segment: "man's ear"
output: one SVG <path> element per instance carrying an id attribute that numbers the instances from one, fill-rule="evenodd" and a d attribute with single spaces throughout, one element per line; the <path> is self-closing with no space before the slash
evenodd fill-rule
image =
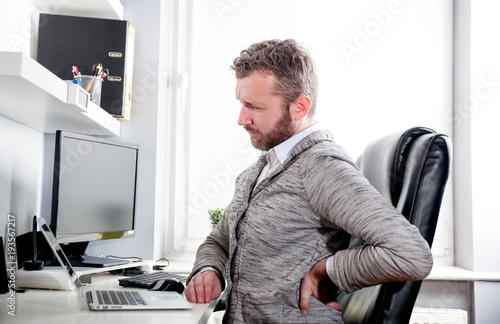
<path id="1" fill-rule="evenodd" d="M 311 100 L 309 97 L 305 96 L 299 96 L 290 106 L 290 113 L 293 121 L 298 121 L 302 119 L 308 115 L 311 104 Z"/>

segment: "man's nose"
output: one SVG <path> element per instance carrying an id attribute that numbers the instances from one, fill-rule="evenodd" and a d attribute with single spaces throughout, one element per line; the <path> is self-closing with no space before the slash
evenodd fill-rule
<path id="1" fill-rule="evenodd" d="M 240 111 L 239 117 L 238 120 L 238 125 L 243 126 L 251 124 L 251 120 L 249 112 L 247 108 L 243 105 Z"/>

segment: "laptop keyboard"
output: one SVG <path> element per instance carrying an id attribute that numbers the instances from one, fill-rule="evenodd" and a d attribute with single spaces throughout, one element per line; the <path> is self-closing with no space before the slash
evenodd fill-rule
<path id="1" fill-rule="evenodd" d="M 163 271 L 157 271 L 149 273 L 120 279 L 119 280 L 119 285 L 125 287 L 129 287 L 148 288 L 152 284 L 161 279 L 175 279 L 185 284 L 187 279 L 187 276 L 172 273 Z"/>
<path id="2" fill-rule="evenodd" d="M 138 291 L 113 291 L 97 290 L 96 292 L 99 304 L 102 305 L 145 305 L 147 304 Z"/>

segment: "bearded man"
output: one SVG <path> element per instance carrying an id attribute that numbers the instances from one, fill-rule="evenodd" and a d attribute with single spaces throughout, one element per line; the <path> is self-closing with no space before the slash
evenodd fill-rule
<path id="1" fill-rule="evenodd" d="M 319 127 L 315 119 L 318 80 L 314 63 L 309 53 L 293 40 L 271 40 L 257 43 L 242 51 L 231 67 L 237 78 L 236 97 L 242 105 L 238 122 L 249 134 L 254 147 L 265 152 L 260 159 L 237 177 L 234 198 L 226 209 L 220 222 L 198 249 L 196 260 L 185 291 L 186 299 L 193 303 L 207 303 L 219 297 L 223 289 L 227 289 L 227 308 L 224 317 L 224 323 L 342 323 L 341 306 L 337 301 L 338 289 L 349 293 L 364 287 L 391 281 L 421 280 L 431 271 L 433 261 L 429 246 L 419 233 L 396 209 L 371 186 L 345 151 L 334 141 L 330 132 Z M 364 246 L 346 250 L 351 234 L 366 242 Z"/>

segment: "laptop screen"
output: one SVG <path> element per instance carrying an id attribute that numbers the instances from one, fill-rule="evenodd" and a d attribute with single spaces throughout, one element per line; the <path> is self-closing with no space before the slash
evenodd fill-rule
<path id="1" fill-rule="evenodd" d="M 43 217 L 37 216 L 37 222 L 41 229 L 41 231 L 47 242 L 61 266 L 65 269 L 71 280 L 76 286 L 78 288 L 82 287 L 82 284 L 78 276 L 72 267 L 66 255 L 63 251 L 56 238 L 45 221 Z"/>

